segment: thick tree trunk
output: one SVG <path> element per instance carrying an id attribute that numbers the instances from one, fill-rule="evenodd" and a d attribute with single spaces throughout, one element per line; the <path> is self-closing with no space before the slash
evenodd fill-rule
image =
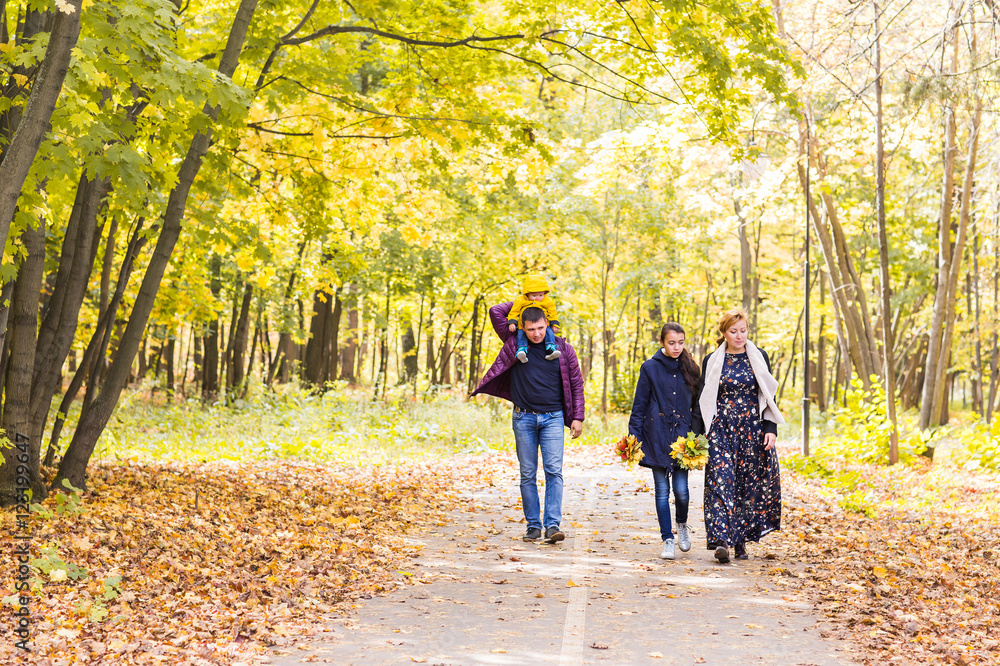
<path id="1" fill-rule="evenodd" d="M 42 141 L 50 128 L 50 120 L 61 92 L 72 54 L 80 33 L 82 0 L 65 0 L 63 9 L 57 10 L 53 28 L 50 34 L 46 51 L 21 118 L 0 163 L 0 248 L 5 246 L 20 194 Z"/>
<path id="2" fill-rule="evenodd" d="M 87 290 L 100 238 L 98 219 L 103 200 L 110 190 L 109 180 L 105 179 L 91 181 L 83 174 L 78 188 L 83 194 L 74 236 L 68 235 L 64 238 L 62 257 L 66 263 L 60 260 L 53 296 L 39 328 L 31 392 L 31 441 L 41 442 L 52 400 L 61 387 L 61 370 L 71 347 L 76 333 L 80 310 Z M 66 245 L 75 245 L 74 249 L 67 249 Z"/>
<path id="3" fill-rule="evenodd" d="M 2 420 L 2 428 L 11 442 L 24 441 L 30 429 L 31 377 L 35 354 L 36 330 L 45 257 L 45 226 L 43 218 L 38 220 L 38 227 L 27 227 L 20 237 L 28 254 L 20 268 L 13 293 L 8 338 L 9 354 L 4 381 L 4 398 Z M 25 487 L 17 479 L 28 475 L 33 498 L 37 501 L 47 495 L 40 474 L 40 442 L 28 440 L 27 445 L 29 475 L 18 474 L 18 469 L 24 470 L 24 461 L 18 461 L 18 448 L 1 447 L 3 463 L 0 467 L 0 506 L 10 506 L 17 503 L 18 487 Z"/>
<path id="4" fill-rule="evenodd" d="M 55 479 L 56 485 L 66 478 L 77 487 L 83 487 L 87 466 L 99 437 L 103 431 L 126 384 L 130 368 L 149 318 L 162 278 L 180 234 L 187 201 L 191 187 L 209 148 L 211 129 L 195 134 L 188 152 L 179 169 L 177 182 L 168 199 L 159 236 L 134 304 L 131 316 L 99 394 L 86 412 L 82 414 L 75 433 Z M 238 10 L 224 51 L 220 59 L 219 73 L 230 78 L 235 70 L 258 0 L 242 0 Z M 206 107 L 205 112 L 211 123 L 218 119 L 219 107 Z"/>
<path id="5" fill-rule="evenodd" d="M 303 379 L 312 386 L 320 386 L 327 380 L 325 352 L 328 346 L 327 341 L 329 323 L 332 313 L 331 295 L 320 289 L 314 291 L 313 314 L 310 321 L 310 336 L 306 344 L 304 363 L 302 369 Z"/>

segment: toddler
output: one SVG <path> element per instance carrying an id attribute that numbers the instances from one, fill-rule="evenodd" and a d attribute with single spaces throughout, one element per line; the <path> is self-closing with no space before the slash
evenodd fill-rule
<path id="1" fill-rule="evenodd" d="M 517 349 L 516 356 L 523 364 L 528 362 L 527 352 L 528 340 L 523 328 L 522 313 L 527 307 L 537 307 L 543 310 L 550 325 L 546 329 L 544 342 L 547 360 L 558 359 L 561 355 L 555 340 L 555 333 L 559 327 L 555 305 L 552 299 L 547 296 L 549 288 L 545 279 L 539 275 L 530 275 L 525 278 L 522 289 L 522 294 L 515 299 L 508 315 L 508 328 L 511 333 L 517 330 Z"/>

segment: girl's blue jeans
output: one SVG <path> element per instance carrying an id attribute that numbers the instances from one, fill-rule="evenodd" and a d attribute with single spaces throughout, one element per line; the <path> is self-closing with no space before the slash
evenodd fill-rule
<path id="1" fill-rule="evenodd" d="M 674 468 L 670 469 L 659 466 L 650 466 L 653 474 L 656 512 L 661 534 L 661 540 L 673 539 L 669 500 L 671 484 L 669 478 L 673 475 L 673 490 L 675 502 L 676 518 L 679 524 L 687 522 L 689 503 L 688 470 Z"/>

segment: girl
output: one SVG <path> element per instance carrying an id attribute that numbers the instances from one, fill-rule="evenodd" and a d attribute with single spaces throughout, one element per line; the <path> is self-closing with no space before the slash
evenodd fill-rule
<path id="1" fill-rule="evenodd" d="M 670 455 L 671 444 L 689 432 L 702 433 L 702 427 L 695 403 L 698 374 L 697 363 L 684 348 L 685 331 L 678 323 L 668 322 L 661 328 L 660 335 L 661 349 L 641 365 L 629 423 L 629 432 L 641 442 L 644 455 L 640 465 L 651 468 L 653 474 L 656 512 L 663 544 L 660 558 L 674 560 L 675 548 L 669 507 L 670 479 L 672 475 L 680 550 L 687 552 L 690 548 L 690 537 L 687 525 L 688 504 L 689 500 L 687 470 L 681 469 Z"/>
<path id="2" fill-rule="evenodd" d="M 704 507 L 708 546 L 720 563 L 729 563 L 729 547 L 733 545 L 737 559 L 747 559 L 745 541 L 757 541 L 766 534 L 780 528 L 781 505 L 779 468 L 775 447 L 777 423 L 785 423 L 773 399 L 779 383 L 772 377 L 768 355 L 748 340 L 748 317 L 742 309 L 735 309 L 723 314 L 718 325 L 718 349 L 704 359 L 700 385 L 699 412 L 707 429 L 710 451 L 706 469 Z"/>

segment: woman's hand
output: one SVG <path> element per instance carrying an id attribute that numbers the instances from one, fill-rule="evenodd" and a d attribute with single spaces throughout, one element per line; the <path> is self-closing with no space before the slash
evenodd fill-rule
<path id="1" fill-rule="evenodd" d="M 773 433 L 764 433 L 764 450 L 768 451 L 774 448 L 776 441 L 776 435 Z"/>

